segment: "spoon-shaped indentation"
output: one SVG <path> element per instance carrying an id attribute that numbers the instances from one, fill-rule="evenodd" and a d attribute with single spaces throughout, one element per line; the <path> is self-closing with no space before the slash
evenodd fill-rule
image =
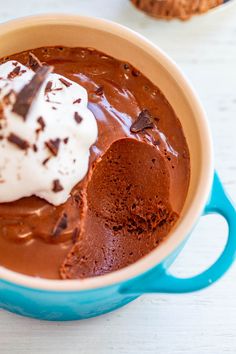
<path id="1" fill-rule="evenodd" d="M 99 275 L 122 268 L 134 262 L 155 248 L 167 234 L 177 218 L 177 214 L 172 209 L 169 202 L 169 190 L 170 180 L 166 162 L 157 148 L 146 143 L 128 138 L 115 141 L 96 164 L 88 180 L 84 205 L 84 216 L 79 239 L 68 255 L 61 269 L 61 277 L 66 278 L 81 278 Z"/>

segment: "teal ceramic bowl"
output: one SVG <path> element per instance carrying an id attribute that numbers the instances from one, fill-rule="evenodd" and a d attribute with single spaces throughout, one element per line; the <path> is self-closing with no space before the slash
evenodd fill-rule
<path id="1" fill-rule="evenodd" d="M 211 137 L 205 113 L 195 93 L 174 62 L 170 59 L 158 48 L 144 38 L 128 29 L 108 21 L 98 19 L 67 15 L 53 14 L 26 18 L 9 22 L 0 25 L 0 57 L 36 47 L 52 45 L 59 45 L 93 47 L 117 58 L 130 62 L 155 83 L 165 95 L 174 109 L 180 120 L 189 146 L 191 162 L 191 172 L 190 185 L 186 202 L 178 223 L 169 236 L 159 247 L 137 262 L 123 269 L 103 276 L 80 280 L 51 280 L 29 277 L 0 267 L 0 308 L 22 315 L 47 320 L 74 320 L 87 318 L 100 315 L 121 307 L 143 294 L 152 293 L 184 293 L 196 291 L 206 287 L 218 280 L 228 269 L 234 261 L 236 252 L 236 210 L 226 194 L 214 169 Z M 195 277 L 181 279 L 170 274 L 168 269 L 183 247 L 193 228 L 202 214 L 217 213 L 222 215 L 228 223 L 228 237 L 226 245 L 218 259 L 211 267 Z"/>

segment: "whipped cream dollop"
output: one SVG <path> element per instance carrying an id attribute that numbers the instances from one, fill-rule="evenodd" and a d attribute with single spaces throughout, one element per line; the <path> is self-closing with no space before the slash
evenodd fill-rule
<path id="1" fill-rule="evenodd" d="M 88 93 L 81 85 L 55 73 L 51 73 L 49 67 L 39 65 L 36 72 L 16 61 L 8 61 L 0 65 L 0 202 L 12 202 L 24 197 L 37 196 L 46 200 L 53 205 L 59 205 L 66 202 L 73 187 L 84 178 L 87 172 L 90 153 L 90 146 L 96 141 L 98 132 L 96 120 L 93 114 L 88 108 Z"/>

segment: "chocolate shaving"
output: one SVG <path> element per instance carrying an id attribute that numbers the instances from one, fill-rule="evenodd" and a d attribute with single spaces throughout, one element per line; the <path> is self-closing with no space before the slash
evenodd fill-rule
<path id="1" fill-rule="evenodd" d="M 22 150 L 27 150 L 29 147 L 29 143 L 25 140 L 16 135 L 17 134 L 12 133 L 8 136 L 7 140 L 11 143 L 15 145 Z"/>
<path id="2" fill-rule="evenodd" d="M 38 149 L 36 145 L 37 144 L 33 144 L 32 148 L 33 146 L 33 151 L 36 152 L 38 151 Z"/>
<path id="3" fill-rule="evenodd" d="M 2 105 L 0 101 L 0 120 L 4 119 L 4 110 Z"/>
<path id="4" fill-rule="evenodd" d="M 53 182 L 53 186 L 52 191 L 56 193 L 62 191 L 64 189 L 60 183 L 59 179 L 55 179 Z"/>
<path id="5" fill-rule="evenodd" d="M 69 87 L 73 84 L 72 83 L 63 78 L 59 78 L 59 79 L 62 83 L 63 84 L 67 87 Z"/>
<path id="6" fill-rule="evenodd" d="M 52 81 L 48 81 L 47 86 L 46 84 L 45 92 L 47 93 L 52 91 L 52 86 L 53 82 Z"/>
<path id="7" fill-rule="evenodd" d="M 32 53 L 29 53 L 28 61 L 27 66 L 31 68 L 34 71 L 38 70 L 39 68 L 43 66 L 39 59 Z"/>
<path id="8" fill-rule="evenodd" d="M 66 213 L 63 213 L 63 214 L 59 219 L 54 228 L 52 234 L 52 236 L 56 237 L 60 235 L 62 232 L 62 231 L 66 229 L 68 225 L 68 218 Z"/>
<path id="9" fill-rule="evenodd" d="M 10 79 L 12 79 L 19 75 L 21 67 L 20 69 L 20 66 L 17 66 L 9 73 L 7 78 Z"/>
<path id="10" fill-rule="evenodd" d="M 39 122 L 40 128 L 40 129 L 37 129 L 37 133 L 39 130 L 42 130 L 43 131 L 46 125 L 46 124 L 42 116 L 40 116 L 37 120 L 38 124 Z"/>
<path id="11" fill-rule="evenodd" d="M 135 69 L 132 70 L 132 74 L 135 78 L 136 77 L 140 76 L 140 71 L 139 71 Z"/>
<path id="12" fill-rule="evenodd" d="M 81 98 L 76 99 L 74 102 L 73 100 L 73 104 L 79 103 L 78 104 L 81 102 Z"/>
<path id="13" fill-rule="evenodd" d="M 47 157 L 44 161 L 43 159 L 42 165 L 46 165 L 49 160 L 50 160 L 50 157 Z"/>
<path id="14" fill-rule="evenodd" d="M 57 156 L 59 148 L 59 146 L 61 141 L 58 137 L 57 139 L 50 139 L 49 141 L 45 142 L 45 145 L 50 151 L 54 156 Z"/>
<path id="15" fill-rule="evenodd" d="M 153 118 L 149 111 L 146 109 L 145 109 L 141 111 L 136 121 L 131 125 L 130 130 L 133 133 L 137 133 L 146 129 L 152 129 L 154 126 L 153 122 Z"/>
<path id="16" fill-rule="evenodd" d="M 75 244 L 76 243 L 78 239 L 79 233 L 80 232 L 78 227 L 77 227 L 73 230 L 71 238 L 72 239 L 72 243 Z"/>
<path id="17" fill-rule="evenodd" d="M 102 96 L 104 92 L 103 87 L 101 86 L 99 87 L 95 90 L 95 94 L 99 96 Z"/>
<path id="18" fill-rule="evenodd" d="M 76 123 L 80 124 L 81 123 L 83 119 L 82 118 L 78 113 L 79 112 L 75 112 L 74 114 L 74 118 L 76 122 Z"/>
<path id="19" fill-rule="evenodd" d="M 63 139 L 64 144 L 67 144 L 69 140 L 69 137 L 67 137 Z"/>
<path id="20" fill-rule="evenodd" d="M 27 116 L 27 115 L 33 101 L 41 87 L 48 75 L 52 70 L 54 68 L 47 66 L 43 66 L 38 69 L 33 77 L 29 83 L 23 87 L 23 88 L 19 93 L 13 106 L 13 107 L 12 111 L 17 114 L 21 116 L 25 121 Z"/>

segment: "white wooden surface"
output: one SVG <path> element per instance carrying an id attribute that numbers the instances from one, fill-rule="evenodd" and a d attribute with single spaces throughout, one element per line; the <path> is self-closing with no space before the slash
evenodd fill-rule
<path id="1" fill-rule="evenodd" d="M 49 323 L 23 318 L 1 311 L 0 316 L 0 353 L 34 353 L 127 354 L 147 354 L 151 353 L 170 354 L 231 354 L 236 353 L 236 264 L 221 281 L 209 289 L 195 294 L 183 295 L 158 295 L 144 296 L 121 310 L 96 319 L 79 322 Z M 0 21 L 36 13 L 59 11 L 104 17 L 128 26 L 146 36 L 161 47 L 177 62 L 196 88 L 208 113 L 214 139 L 216 166 L 224 183 L 232 197 L 236 202 L 236 28 L 236 5 L 229 7 L 224 11 L 217 11 L 209 15 L 196 18 L 187 23 L 173 22 L 169 23 L 153 20 L 134 10 L 127 0 L 6 0 L 2 0 L 0 6 Z M 183 252 L 172 268 L 177 275 L 191 275 L 203 269 L 214 260 L 224 244 L 226 233 L 225 223 L 218 217 L 208 217 L 201 221 Z"/>

